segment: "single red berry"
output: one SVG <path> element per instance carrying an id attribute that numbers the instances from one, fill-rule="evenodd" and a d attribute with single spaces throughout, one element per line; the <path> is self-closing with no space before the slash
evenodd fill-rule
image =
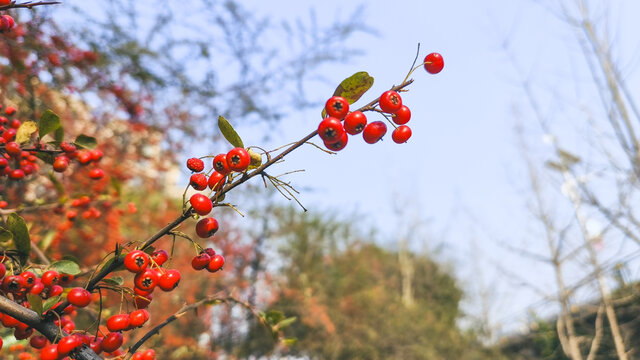
<path id="1" fill-rule="evenodd" d="M 16 157 L 20 155 L 22 151 L 20 146 L 18 143 L 11 141 L 12 142 L 8 142 L 5 146 L 5 149 L 8 154 L 14 157 Z"/>
<path id="2" fill-rule="evenodd" d="M 103 156 L 104 155 L 102 151 L 98 149 L 94 149 L 90 151 L 91 159 L 93 162 L 97 162 L 101 160 Z"/>
<path id="3" fill-rule="evenodd" d="M 6 168 L 9 164 L 8 160 L 4 157 L 0 157 L 0 169 L 2 169 Z"/>
<path id="4" fill-rule="evenodd" d="M 347 133 L 351 135 L 356 135 L 362 132 L 367 123 L 367 119 L 365 115 L 360 111 L 355 111 L 346 115 L 344 122 L 344 128 Z"/>
<path id="5" fill-rule="evenodd" d="M 370 144 L 373 144 L 377 142 L 385 135 L 387 131 L 387 127 L 385 123 L 381 121 L 375 121 L 367 125 L 363 131 L 363 137 L 365 141 Z"/>
<path id="6" fill-rule="evenodd" d="M 222 269 L 224 265 L 225 261 L 224 257 L 220 254 L 215 254 L 211 259 L 207 267 L 207 270 L 212 273 L 217 272 L 217 271 Z"/>
<path id="7" fill-rule="evenodd" d="M 186 164 L 188 169 L 193 172 L 199 172 L 203 171 L 204 167 L 204 163 L 201 159 L 197 158 L 189 158 Z"/>
<path id="8" fill-rule="evenodd" d="M 164 291 L 172 291 L 176 287 L 177 287 L 180 281 L 181 277 L 180 272 L 176 269 L 169 269 L 159 278 L 158 282 L 158 286 Z"/>
<path id="9" fill-rule="evenodd" d="M 21 125 L 22 124 L 20 120 L 17 119 L 13 119 L 10 123 L 10 127 L 16 129 L 18 129 Z"/>
<path id="10" fill-rule="evenodd" d="M 211 200 L 206 196 L 202 194 L 193 194 L 190 199 L 190 203 L 196 213 L 203 216 L 209 214 L 212 209 L 213 205 Z"/>
<path id="11" fill-rule="evenodd" d="M 4 278 L 2 284 L 2 289 L 9 292 L 14 293 L 14 294 L 21 291 L 24 288 L 25 280 L 23 277 L 16 275 L 9 275 Z"/>
<path id="12" fill-rule="evenodd" d="M 407 106 L 403 105 L 401 107 L 396 113 L 392 114 L 392 119 L 394 123 L 398 125 L 403 125 L 410 121 L 411 116 L 411 112 L 409 108 Z"/>
<path id="13" fill-rule="evenodd" d="M 92 160 L 92 157 L 90 152 L 88 151 L 79 151 L 76 157 L 78 161 L 81 165 L 85 165 L 89 164 Z"/>
<path id="14" fill-rule="evenodd" d="M 344 98 L 339 96 L 334 96 L 327 100 L 325 105 L 325 109 L 327 113 L 330 117 L 334 117 L 338 119 L 343 119 L 347 114 L 349 110 L 349 105 L 348 101 Z"/>
<path id="15" fill-rule="evenodd" d="M 57 344 L 50 344 L 43 348 L 40 352 L 40 360 L 58 360 L 59 358 Z"/>
<path id="16" fill-rule="evenodd" d="M 380 96 L 379 101 L 380 108 L 385 112 L 390 113 L 395 113 L 401 108 L 402 104 L 402 100 L 399 94 L 396 91 L 390 90 L 385 92 Z"/>
<path id="17" fill-rule="evenodd" d="M 209 263 L 211 260 L 211 256 L 205 252 L 203 252 L 193 258 L 191 264 L 193 269 L 197 270 L 201 270 L 207 267 Z"/>
<path id="18" fill-rule="evenodd" d="M 402 125 L 395 129 L 392 133 L 392 140 L 396 143 L 401 144 L 399 143 L 404 143 L 411 137 L 412 133 L 410 127 L 406 125 Z"/>
<path id="19" fill-rule="evenodd" d="M 60 276 L 58 272 L 54 270 L 48 270 L 50 271 L 46 271 L 41 277 L 41 281 L 45 287 L 51 287 L 57 284 L 59 280 Z"/>
<path id="20" fill-rule="evenodd" d="M 12 106 L 7 106 L 5 110 L 5 113 L 10 116 L 16 113 L 16 108 Z"/>
<path id="21" fill-rule="evenodd" d="M 14 331 L 14 337 L 18 340 L 23 340 L 29 338 L 34 332 L 34 328 L 29 328 L 17 327 Z"/>
<path id="22" fill-rule="evenodd" d="M 334 117 L 328 117 L 321 121 L 318 127 L 318 134 L 324 142 L 329 144 L 340 140 L 345 132 L 345 130 L 340 120 Z"/>
<path id="23" fill-rule="evenodd" d="M 201 173 L 195 173 L 190 176 L 190 184 L 194 189 L 199 191 L 202 190 L 206 189 L 208 184 L 208 180 L 205 174 Z"/>
<path id="24" fill-rule="evenodd" d="M 108 330 L 112 332 L 122 331 L 128 328 L 130 324 L 130 319 L 129 314 L 116 314 L 108 318 L 106 325 Z"/>
<path id="25" fill-rule="evenodd" d="M 156 360 L 155 351 L 154 349 L 147 349 L 143 354 L 141 360 Z"/>
<path id="26" fill-rule="evenodd" d="M 44 348 L 47 344 L 48 340 L 45 336 L 41 335 L 36 335 L 30 338 L 29 345 L 36 349 L 40 349 Z"/>
<path id="27" fill-rule="evenodd" d="M 75 278 L 74 275 L 63 273 L 61 273 L 60 276 L 59 281 L 59 285 L 64 286 L 62 287 L 69 285 L 74 279 Z"/>
<path id="28" fill-rule="evenodd" d="M 208 184 L 209 188 L 216 192 L 220 190 L 224 185 L 226 180 L 226 175 L 221 174 L 216 171 L 213 171 L 208 180 Z"/>
<path id="29" fill-rule="evenodd" d="M 246 170 L 250 164 L 251 158 L 247 150 L 241 147 L 237 147 L 229 151 L 226 155 L 227 164 L 230 170 L 237 172 L 242 172 Z"/>
<path id="30" fill-rule="evenodd" d="M 60 149 L 64 152 L 68 154 L 73 153 L 77 150 L 76 146 L 73 144 L 68 143 L 66 142 L 62 142 L 60 145 Z"/>
<path id="31" fill-rule="evenodd" d="M 442 55 L 434 52 L 427 55 L 424 60 L 424 66 L 427 72 L 432 74 L 436 74 L 443 70 L 444 65 L 444 61 Z"/>
<path id="32" fill-rule="evenodd" d="M 130 322 L 130 326 L 134 328 L 141 327 L 150 317 L 150 316 L 149 312 L 145 309 L 140 309 L 138 310 L 133 311 L 129 314 Z"/>
<path id="33" fill-rule="evenodd" d="M 226 175 L 230 173 L 231 171 L 227 162 L 226 155 L 227 154 L 219 154 L 214 157 L 213 162 L 213 166 L 214 170 L 221 174 Z"/>
<path id="34" fill-rule="evenodd" d="M 105 174 L 103 170 L 99 168 L 93 168 L 89 173 L 89 177 L 92 179 L 97 180 L 103 178 Z"/>
<path id="35" fill-rule="evenodd" d="M 122 345 L 123 341 L 123 337 L 122 333 L 118 332 L 112 332 L 102 339 L 101 349 L 106 352 L 112 352 L 118 349 Z"/>
<path id="36" fill-rule="evenodd" d="M 47 296 L 50 297 L 54 297 L 63 293 L 64 289 L 59 285 L 54 285 L 48 289 L 48 293 Z"/>
<path id="37" fill-rule="evenodd" d="M 43 291 L 45 288 L 44 284 L 38 279 L 31 289 L 30 288 L 29 293 L 36 295 L 40 295 Z"/>
<path id="38" fill-rule="evenodd" d="M 54 161 L 53 166 L 53 170 L 57 172 L 63 172 L 67 169 L 69 165 L 69 161 L 68 157 L 64 156 L 58 156 Z"/>
<path id="39" fill-rule="evenodd" d="M 153 298 L 153 294 L 149 294 L 147 295 L 143 295 L 145 296 L 139 295 L 135 296 L 134 299 L 135 304 L 138 309 L 144 309 L 149 306 L 149 305 Z"/>
<path id="40" fill-rule="evenodd" d="M 64 337 L 58 342 L 58 352 L 59 356 L 63 356 L 69 353 L 78 347 L 82 344 L 80 339 L 76 336 L 75 335 L 72 335 Z"/>
<path id="41" fill-rule="evenodd" d="M 6 265 L 5 267 L 4 263 L 0 263 L 0 279 L 4 278 L 4 277 L 6 273 Z"/>
<path id="42" fill-rule="evenodd" d="M 9 142 L 14 140 L 17 132 L 16 129 L 10 128 L 8 129 L 6 129 L 2 135 L 2 138 Z"/>
<path id="43" fill-rule="evenodd" d="M 210 218 L 204 218 L 198 221 L 196 225 L 196 232 L 199 237 L 203 238 L 207 238 L 214 235 L 217 230 L 218 230 L 219 226 L 218 221 L 214 218 L 208 217 Z"/>
<path id="44" fill-rule="evenodd" d="M 30 289 L 35 285 L 37 278 L 35 274 L 29 271 L 25 271 L 20 274 L 20 275 L 24 280 L 24 287 L 28 289 Z M 0 275 L 4 275 L 1 270 L 0 268 Z M 4 276 L 0 276 L 1 279 Z"/>
<path id="45" fill-rule="evenodd" d="M 130 271 L 135 273 L 139 273 L 145 270 L 149 264 L 149 256 L 144 252 L 140 250 L 133 250 L 126 255 L 124 259 L 124 265 L 126 269 Z"/>
<path id="46" fill-rule="evenodd" d="M 91 337 L 91 342 L 90 340 L 89 346 L 93 352 L 94 351 L 96 354 L 100 354 L 102 351 L 102 342 L 103 338 L 101 337 Z"/>
<path id="47" fill-rule="evenodd" d="M 217 254 L 216 253 L 214 249 L 212 248 L 206 248 L 202 250 L 203 253 L 207 253 L 210 257 L 212 257 Z"/>
<path id="48" fill-rule="evenodd" d="M 325 147 L 330 150 L 335 151 L 339 151 L 346 147 L 348 140 L 348 136 L 346 132 L 344 132 L 341 138 L 341 139 L 336 142 L 330 143 L 324 142 Z"/>
<path id="49" fill-rule="evenodd" d="M 14 169 L 9 173 L 9 177 L 14 180 L 19 180 L 24 178 L 25 177 L 25 173 L 23 169 Z"/>
<path id="50" fill-rule="evenodd" d="M 157 284 L 158 280 L 158 273 L 154 270 L 148 268 L 142 272 L 138 273 L 134 278 L 134 283 L 136 287 L 142 290 L 146 291 L 150 291 L 154 289 Z"/>
<path id="51" fill-rule="evenodd" d="M 167 252 L 163 249 L 157 249 L 159 250 L 155 250 L 152 254 L 151 257 L 155 263 L 159 266 L 163 264 L 167 261 L 169 256 Z"/>
<path id="52" fill-rule="evenodd" d="M 91 303 L 91 293 L 85 289 L 81 287 L 77 287 L 70 290 L 67 295 L 67 299 L 69 303 L 75 306 L 80 308 L 85 307 Z"/>

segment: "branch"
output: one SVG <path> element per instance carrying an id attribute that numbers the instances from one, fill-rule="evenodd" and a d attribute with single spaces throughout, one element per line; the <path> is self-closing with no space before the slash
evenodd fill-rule
<path id="1" fill-rule="evenodd" d="M 0 7 L 0 11 L 7 10 L 13 8 L 25 8 L 30 9 L 34 7 L 34 6 L 49 5 L 61 4 L 61 2 L 57 1 L 42 1 L 38 2 L 28 2 L 19 4 L 13 3 L 9 5 L 1 6 Z"/>

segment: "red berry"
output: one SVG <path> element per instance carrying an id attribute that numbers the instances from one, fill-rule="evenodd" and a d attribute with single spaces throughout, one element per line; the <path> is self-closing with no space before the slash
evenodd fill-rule
<path id="1" fill-rule="evenodd" d="M 4 278 L 2 282 L 2 289 L 4 290 L 15 294 L 24 288 L 25 281 L 23 277 L 16 275 L 9 275 Z"/>
<path id="2" fill-rule="evenodd" d="M 10 128 L 8 129 L 6 129 L 2 135 L 2 139 L 3 138 L 8 142 L 13 141 L 15 138 L 17 132 L 16 129 Z"/>
<path id="3" fill-rule="evenodd" d="M 36 281 L 37 278 L 35 274 L 29 271 L 24 272 L 19 275 L 24 279 L 24 284 L 25 288 L 30 289 L 35 285 Z M 0 278 L 1 278 L 5 275 L 3 274 L 0 268 Z"/>
<path id="4" fill-rule="evenodd" d="M 221 270 L 224 265 L 225 261 L 224 257 L 220 254 L 215 254 L 211 259 L 207 267 L 207 270 L 212 273 L 217 272 L 215 271 Z"/>
<path id="5" fill-rule="evenodd" d="M 76 336 L 75 335 L 72 335 L 64 337 L 58 342 L 58 352 L 59 356 L 63 356 L 69 353 L 78 347 L 82 344 L 80 339 Z"/>
<path id="6" fill-rule="evenodd" d="M 206 248 L 201 251 L 205 253 L 206 253 L 211 257 L 212 257 L 217 254 L 216 253 L 214 249 L 212 248 Z"/>
<path id="7" fill-rule="evenodd" d="M 53 297 L 62 294 L 64 290 L 60 285 L 53 285 L 49 290 L 47 295 L 49 296 L 47 297 Z"/>
<path id="8" fill-rule="evenodd" d="M 427 55 L 424 60 L 424 66 L 427 72 L 434 74 L 439 73 L 443 69 L 444 65 L 444 61 L 442 55 L 434 52 Z"/>
<path id="9" fill-rule="evenodd" d="M 21 169 L 14 169 L 9 173 L 9 177 L 14 180 L 19 180 L 24 178 L 25 176 L 25 172 Z"/>
<path id="10" fill-rule="evenodd" d="M 180 281 L 181 277 L 180 272 L 175 269 L 169 269 L 159 278 L 158 282 L 158 286 L 164 291 L 172 291 L 176 287 L 177 287 Z"/>
<path id="11" fill-rule="evenodd" d="M 186 164 L 188 169 L 194 172 L 199 172 L 203 171 L 204 167 L 204 163 L 201 159 L 197 158 L 191 158 L 189 159 L 188 159 Z"/>
<path id="12" fill-rule="evenodd" d="M 92 157 L 90 152 L 88 151 L 81 151 L 80 153 L 79 151 L 76 157 L 78 161 L 81 165 L 85 165 L 89 164 L 92 160 Z"/>
<path id="13" fill-rule="evenodd" d="M 218 221 L 214 218 L 204 218 L 199 220 L 196 226 L 196 232 L 199 237 L 203 238 L 207 238 L 214 235 L 217 230 L 218 230 L 219 226 Z"/>
<path id="14" fill-rule="evenodd" d="M 0 263 L 0 279 L 2 279 L 6 274 L 6 265 L 5 267 L 4 263 Z"/>
<path id="15" fill-rule="evenodd" d="M 153 296 L 150 292 L 150 294 L 144 295 L 139 295 L 134 297 L 134 301 L 137 308 L 140 309 L 145 309 L 149 305 L 153 298 Z"/>
<path id="16" fill-rule="evenodd" d="M 100 161 L 103 156 L 104 155 L 102 151 L 98 149 L 94 149 L 90 151 L 91 159 L 93 162 L 97 162 Z"/>
<path id="17" fill-rule="evenodd" d="M 193 194 L 190 199 L 190 203 L 196 213 L 203 216 L 209 214 L 212 209 L 213 205 L 211 200 L 206 196 L 202 194 Z"/>
<path id="18" fill-rule="evenodd" d="M 6 168 L 9 164 L 8 160 L 4 157 L 0 157 L 0 169 L 2 169 Z"/>
<path id="19" fill-rule="evenodd" d="M 42 284 L 46 287 L 51 287 L 57 284 L 59 280 L 60 276 L 58 272 L 54 270 L 50 270 L 43 273 L 43 274 L 41 278 Z"/>
<path id="20" fill-rule="evenodd" d="M 85 307 L 91 303 L 91 293 L 85 289 L 80 287 L 72 288 L 67 295 L 67 299 L 69 303 L 75 306 L 80 308 Z"/>
<path id="21" fill-rule="evenodd" d="M 192 267 L 196 270 L 201 270 L 207 267 L 211 260 L 211 256 L 205 252 L 203 252 L 193 258 L 191 263 Z"/>
<path id="22" fill-rule="evenodd" d="M 334 117 L 338 119 L 343 119 L 347 114 L 349 110 L 349 105 L 348 101 L 344 98 L 339 96 L 334 96 L 327 100 L 325 105 L 325 109 L 327 113 L 330 117 Z"/>
<path id="23" fill-rule="evenodd" d="M 139 273 L 145 270 L 149 264 L 149 256 L 144 252 L 140 250 L 135 250 L 130 252 L 125 256 L 124 261 L 124 265 L 126 269 L 130 271 L 135 273 Z"/>
<path id="24" fill-rule="evenodd" d="M 226 180 L 226 175 L 221 174 L 216 171 L 213 171 L 208 180 L 208 184 L 209 188 L 216 192 L 218 191 L 223 187 Z"/>
<path id="25" fill-rule="evenodd" d="M 194 189 L 199 191 L 202 190 L 206 189 L 208 184 L 208 180 L 205 174 L 201 173 L 195 173 L 190 176 L 190 184 Z"/>
<path id="26" fill-rule="evenodd" d="M 168 259 L 169 255 L 168 255 L 167 251 L 166 251 L 162 249 L 158 249 L 152 253 L 151 257 L 155 263 L 159 266 L 160 266 L 165 263 Z"/>
<path id="27" fill-rule="evenodd" d="M 130 322 L 130 326 L 133 328 L 141 327 L 148 320 L 150 316 L 148 311 L 145 309 L 140 309 L 138 310 L 133 311 L 129 314 Z"/>
<path id="28" fill-rule="evenodd" d="M 41 335 L 36 335 L 30 338 L 29 344 L 36 349 L 40 349 L 44 348 L 47 344 L 48 340 L 45 336 Z"/>
<path id="29" fill-rule="evenodd" d="M 318 134 L 322 139 L 326 143 L 330 144 L 341 140 L 342 136 L 345 132 L 341 121 L 334 117 L 326 117 L 319 125 L 318 130 Z"/>
<path id="30" fill-rule="evenodd" d="M 69 161 L 68 157 L 64 156 L 59 156 L 54 160 L 53 167 L 54 171 L 59 172 L 63 172 L 67 169 L 69 165 Z"/>
<path id="31" fill-rule="evenodd" d="M 148 268 L 142 272 L 138 273 L 134 278 L 134 283 L 137 288 L 146 291 L 152 291 L 157 284 L 158 280 L 158 275 L 157 271 Z"/>
<path id="32" fill-rule="evenodd" d="M 106 352 L 112 352 L 118 349 L 122 345 L 123 341 L 123 335 L 119 332 L 112 332 L 102 339 L 101 349 Z"/>
<path id="33" fill-rule="evenodd" d="M 345 131 L 342 135 L 341 139 L 336 142 L 330 143 L 324 142 L 325 147 L 330 150 L 335 151 L 339 151 L 346 147 L 348 140 L 348 136 L 346 132 Z"/>
<path id="34" fill-rule="evenodd" d="M 367 125 L 363 131 L 363 137 L 365 141 L 370 144 L 373 144 L 377 142 L 385 135 L 387 131 L 387 127 L 385 123 L 381 121 L 375 121 Z"/>
<path id="35" fill-rule="evenodd" d="M 66 142 L 62 142 L 60 145 L 60 149 L 64 152 L 68 154 L 75 152 L 77 149 L 75 145 Z"/>
<path id="36" fill-rule="evenodd" d="M 58 351 L 57 344 L 50 344 L 43 348 L 40 353 L 40 360 L 57 360 L 59 357 Z"/>
<path id="37" fill-rule="evenodd" d="M 8 142 L 5 146 L 5 149 L 8 154 L 14 157 L 16 157 L 20 155 L 22 151 L 20 146 L 18 143 L 11 141 L 12 142 Z"/>
<path id="38" fill-rule="evenodd" d="M 97 180 L 103 178 L 105 174 L 103 170 L 99 168 L 93 168 L 89 173 L 89 177 L 92 179 Z"/>
<path id="39" fill-rule="evenodd" d="M 394 114 L 392 114 L 392 119 L 394 123 L 398 125 L 403 125 L 410 121 L 411 116 L 411 112 L 409 108 L 407 106 L 403 105 L 402 105 L 400 109 Z"/>
<path id="40" fill-rule="evenodd" d="M 155 354 L 155 350 L 153 349 L 147 349 L 143 354 L 141 360 L 154 360 L 156 359 Z"/>
<path id="41" fill-rule="evenodd" d="M 59 284 L 59 285 L 64 286 L 66 286 L 70 284 L 74 279 L 75 278 L 74 275 L 63 273 L 61 275 L 60 273 Z"/>
<path id="42" fill-rule="evenodd" d="M 402 125 L 395 129 L 392 133 L 392 140 L 396 143 L 401 144 L 399 143 L 404 143 L 411 137 L 412 133 L 411 129 L 406 125 Z"/>
<path id="43" fill-rule="evenodd" d="M 7 106 L 5 110 L 5 113 L 10 116 L 16 113 L 16 108 L 12 106 Z"/>
<path id="44" fill-rule="evenodd" d="M 402 104 L 402 100 L 399 94 L 396 91 L 390 90 L 385 92 L 380 96 L 379 101 L 380 108 L 385 112 L 390 113 L 395 113 L 401 108 Z"/>
<path id="45" fill-rule="evenodd" d="M 112 332 L 122 331 L 128 328 L 130 324 L 130 319 L 129 314 L 116 314 L 108 318 L 106 325 L 108 330 Z"/>
<path id="46" fill-rule="evenodd" d="M 360 134 L 358 133 L 362 132 L 367 123 L 367 119 L 365 115 L 360 111 L 355 111 L 350 113 L 345 117 L 344 122 L 344 128 L 347 133 L 353 135 Z"/>
<path id="47" fill-rule="evenodd" d="M 90 340 L 89 346 L 93 352 L 94 351 L 96 354 L 100 354 L 102 351 L 102 342 L 103 338 L 101 337 L 91 337 L 91 342 Z"/>
<path id="48" fill-rule="evenodd" d="M 227 154 L 219 154 L 214 157 L 213 162 L 213 166 L 214 170 L 221 174 L 226 175 L 230 173 L 231 171 L 227 162 L 226 155 Z"/>
<path id="49" fill-rule="evenodd" d="M 229 151 L 226 155 L 227 164 L 230 170 L 237 172 L 242 172 L 246 170 L 250 164 L 251 158 L 247 150 L 241 147 L 237 147 Z"/>

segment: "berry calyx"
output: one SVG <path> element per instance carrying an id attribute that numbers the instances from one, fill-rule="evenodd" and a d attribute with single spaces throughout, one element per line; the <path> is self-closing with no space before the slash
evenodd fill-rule
<path id="1" fill-rule="evenodd" d="M 199 237 L 203 238 L 207 238 L 214 235 L 217 231 L 219 227 L 218 221 L 214 218 L 204 218 L 199 220 L 196 226 L 196 232 Z"/>
<path id="2" fill-rule="evenodd" d="M 75 306 L 80 308 L 85 307 L 91 303 L 91 293 L 85 289 L 80 287 L 72 288 L 67 295 L 67 299 L 69 303 Z"/>
<path id="3" fill-rule="evenodd" d="M 363 133 L 363 137 L 365 141 L 370 144 L 373 144 L 377 142 L 385 135 L 387 131 L 387 127 L 385 123 L 381 121 L 377 121 L 370 123 L 364 128 Z"/>
<path id="4" fill-rule="evenodd" d="M 229 169 L 236 172 L 242 172 L 246 170 L 250 164 L 251 158 L 247 150 L 240 147 L 238 147 L 231 150 L 226 154 L 226 158 Z"/>
<path id="5" fill-rule="evenodd" d="M 142 272 L 138 273 L 134 278 L 134 283 L 137 288 L 141 290 L 148 291 L 152 291 L 157 284 L 159 276 L 158 277 L 158 272 L 152 269 L 148 268 Z"/>
<path id="6" fill-rule="evenodd" d="M 367 119 L 365 115 L 360 111 L 355 111 L 350 113 L 345 117 L 344 122 L 344 128 L 347 133 L 351 135 L 356 135 L 362 132 L 367 123 Z"/>
<path id="7" fill-rule="evenodd" d="M 381 95 L 379 99 L 379 104 L 382 111 L 389 113 L 394 113 L 398 111 L 402 105 L 402 100 L 400 96 L 397 92 L 392 90 L 388 90 Z"/>
<path id="8" fill-rule="evenodd" d="M 395 129 L 392 133 L 392 139 L 394 142 L 399 144 L 404 143 L 411 137 L 412 133 L 411 129 L 406 125 L 402 125 Z"/>
<path id="9" fill-rule="evenodd" d="M 58 272 L 54 270 L 50 270 L 46 272 L 41 276 L 41 280 L 42 284 L 46 287 L 51 287 L 57 284 L 59 280 L 60 276 Z"/>
<path id="10" fill-rule="evenodd" d="M 197 158 L 191 158 L 189 159 L 188 159 L 186 164 L 188 169 L 194 172 L 199 172 L 203 171 L 204 167 L 204 163 L 201 159 Z"/>
<path id="11" fill-rule="evenodd" d="M 149 256 L 144 252 L 140 250 L 133 250 L 126 255 L 124 259 L 124 264 L 125 268 L 131 272 L 135 273 L 139 273 L 143 271 L 148 267 L 149 263 Z"/>
<path id="12" fill-rule="evenodd" d="M 444 61 L 442 55 L 434 52 L 427 55 L 424 60 L 424 66 L 426 71 L 432 74 L 436 74 L 443 70 L 444 65 Z"/>
<path id="13" fill-rule="evenodd" d="M 403 105 L 401 107 L 396 113 L 392 114 L 392 119 L 394 123 L 398 125 L 403 125 L 410 121 L 411 116 L 411 112 L 409 108 L 407 106 Z"/>
<path id="14" fill-rule="evenodd" d="M 338 119 L 343 119 L 348 113 L 349 109 L 349 105 L 348 101 L 344 98 L 339 96 L 334 96 L 327 100 L 325 105 L 325 109 L 327 113 L 330 117 L 334 117 Z"/>
<path id="15" fill-rule="evenodd" d="M 196 213 L 203 216 L 208 214 L 212 209 L 213 205 L 211 200 L 206 196 L 202 194 L 193 194 L 190 199 L 190 203 Z"/>
<path id="16" fill-rule="evenodd" d="M 319 125 L 318 130 L 318 134 L 325 144 L 330 144 L 341 140 L 342 136 L 345 132 L 341 121 L 334 117 L 326 117 Z"/>

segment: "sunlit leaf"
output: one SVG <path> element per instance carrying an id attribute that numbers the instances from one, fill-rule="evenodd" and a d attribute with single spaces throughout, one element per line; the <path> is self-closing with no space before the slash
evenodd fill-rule
<path id="1" fill-rule="evenodd" d="M 38 126 L 39 126 L 39 137 L 41 138 L 48 134 L 57 130 L 61 126 L 60 117 L 51 110 L 46 110 L 40 118 Z"/>
<path id="2" fill-rule="evenodd" d="M 362 71 L 356 73 L 345 79 L 340 83 L 334 92 L 333 96 L 340 96 L 346 99 L 349 104 L 353 104 L 365 93 L 371 88 L 374 82 L 374 78 L 370 76 L 366 71 Z M 326 115 L 326 112 L 323 108 L 322 115 L 323 119 Z"/>
<path id="3" fill-rule="evenodd" d="M 42 299 L 39 295 L 28 293 L 27 294 L 27 300 L 30 305 L 31 305 L 31 309 L 37 313 L 38 315 L 42 315 L 43 311 L 43 303 Z"/>
<path id="4" fill-rule="evenodd" d="M 30 139 L 32 134 L 38 130 L 37 124 L 33 121 L 26 121 L 21 124 L 16 133 L 15 142 L 22 144 L 28 142 Z"/>
<path id="5" fill-rule="evenodd" d="M 60 301 L 61 297 L 60 295 L 57 296 L 49 298 L 44 302 L 43 307 L 43 313 L 50 309 L 54 306 Z"/>
<path id="6" fill-rule="evenodd" d="M 295 316 L 293 317 L 286 318 L 280 321 L 274 326 L 274 330 L 280 331 L 281 330 L 287 327 L 293 323 L 298 319 Z"/>
<path id="7" fill-rule="evenodd" d="M 89 149 L 94 149 L 97 145 L 97 140 L 93 137 L 88 136 L 83 134 L 81 134 L 75 139 L 74 144 L 79 147 Z"/>
<path id="8" fill-rule="evenodd" d="M 6 223 L 9 230 L 13 234 L 13 238 L 14 244 L 19 254 L 21 264 L 25 263 L 29 255 L 31 248 L 31 242 L 27 226 L 23 218 L 15 213 L 11 213 L 8 217 Z"/>
<path id="9" fill-rule="evenodd" d="M 228 121 L 227 119 L 222 116 L 218 116 L 218 126 L 221 132 L 225 138 L 229 143 L 235 147 L 239 147 L 244 148 L 244 145 L 240 137 L 233 127 Z"/>

